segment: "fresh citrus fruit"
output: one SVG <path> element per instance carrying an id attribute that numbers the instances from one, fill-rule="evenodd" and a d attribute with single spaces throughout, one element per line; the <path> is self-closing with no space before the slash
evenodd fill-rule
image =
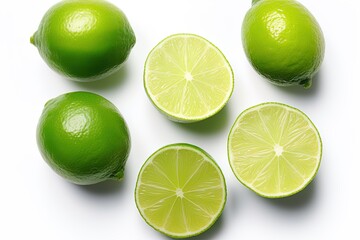
<path id="1" fill-rule="evenodd" d="M 50 166 L 54 170 L 60 175 L 66 179 L 74 183 L 83 185 L 92 184 L 109 179 L 120 179 L 123 177 L 125 164 L 130 150 L 130 140 L 128 128 L 123 118 L 116 107 L 110 102 L 101 96 L 87 92 L 71 92 L 57 97 L 48 101 L 45 106 L 39 121 L 37 129 L 37 140 L 39 149 L 44 159 Z"/>
<path id="2" fill-rule="evenodd" d="M 116 71 L 127 58 L 136 41 L 134 33 L 126 17 L 122 11 L 112 4 L 106 1 L 100 0 L 63 0 L 56 4 L 48 10 L 42 19 L 38 29 L 32 37 L 30 41 L 38 48 L 40 54 L 47 64 L 56 71 L 71 79 L 81 81 L 88 81 L 97 80 L 105 77 Z"/>
<path id="3" fill-rule="evenodd" d="M 316 128 L 309 118 L 299 110 L 290 106 L 278 103 L 264 103 L 250 108 L 241 113 L 235 122 L 230 132 L 228 139 L 228 150 L 229 162 L 232 169 L 239 181 L 259 195 L 270 198 L 278 198 L 292 195 L 302 190 L 310 183 L 317 173 L 320 164 L 322 152 L 322 144 L 320 136 Z"/>
<path id="4" fill-rule="evenodd" d="M 247 57 L 256 71 L 268 79 L 273 83 L 280 86 L 301 85 L 307 88 L 311 86 L 313 76 L 318 71 L 324 57 L 325 45 L 323 34 L 318 23 L 311 13 L 302 5 L 298 2 L 294 0 L 261 0 L 255 2 L 246 15 L 242 27 L 242 34 L 243 46 Z"/>
<path id="5" fill-rule="evenodd" d="M 221 214 L 225 205 L 226 199 L 226 185 L 224 177 L 221 170 L 212 158 L 203 150 L 195 146 L 187 144 L 173 144 L 161 148 L 149 157 L 142 167 L 139 173 L 135 191 L 135 198 L 137 207 L 140 213 L 146 222 L 156 230 L 172 237 L 179 238 L 183 238 L 197 235 L 205 231 L 212 226 Z"/>
<path id="6" fill-rule="evenodd" d="M 175 34 L 166 38 L 153 48 L 146 59 L 144 74 L 144 84 L 147 94 L 155 106 L 172 120 L 182 122 L 193 122 L 203 120 L 215 114 L 221 110 L 229 100 L 233 90 L 233 72 L 228 62 L 220 50 L 207 40 L 199 36 L 191 34 Z"/>

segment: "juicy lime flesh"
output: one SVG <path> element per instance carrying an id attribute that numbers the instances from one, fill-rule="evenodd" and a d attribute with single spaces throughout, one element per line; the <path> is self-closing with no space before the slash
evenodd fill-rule
<path id="1" fill-rule="evenodd" d="M 177 34 L 169 37 L 160 42 L 150 53 L 145 65 L 144 80 L 145 88 L 149 97 L 157 108 L 174 120 L 183 121 L 192 121 L 201 120 L 211 116 L 218 112 L 226 104 L 232 93 L 233 87 L 233 73 L 229 64 L 221 52 L 212 44 L 203 38 L 192 34 Z"/>
<path id="2" fill-rule="evenodd" d="M 268 103 L 259 105 L 244 111 L 238 118 L 234 124 L 229 136 L 228 148 L 230 165 L 237 178 L 245 185 L 259 194 L 266 197 L 281 197 L 291 195 L 303 189 L 314 177 L 318 169 L 320 163 L 322 146 L 320 137 L 315 127 L 305 114 L 296 109 L 282 104 L 274 103 Z"/>
<path id="3" fill-rule="evenodd" d="M 130 135 L 125 121 L 113 104 L 99 95 L 87 92 L 73 92 L 61 95 L 47 102 L 45 106 L 39 121 L 37 131 L 37 137 L 39 149 L 44 159 L 54 171 L 69 181 L 74 183 L 83 185 L 92 184 L 109 179 L 122 179 L 125 165 L 130 149 Z"/>
<path id="4" fill-rule="evenodd" d="M 140 171 L 136 188 L 136 203 L 141 214 L 147 223 L 157 230 L 170 236 L 177 237 L 185 237 L 197 235 L 209 228 L 220 215 L 224 206 L 226 199 L 226 190 L 225 181 L 221 171 L 211 158 L 201 150 L 190 145 L 179 144 L 165 147 L 158 151 L 149 158 Z"/>
<path id="5" fill-rule="evenodd" d="M 74 80 L 85 81 L 97 80 L 107 76 L 117 70 L 127 58 L 136 40 L 134 33 L 124 13 L 114 5 L 106 1 L 98 0 L 64 0 L 54 5 L 47 11 L 42 20 L 37 31 L 30 40 L 38 49 L 40 54 L 49 66 L 58 72 Z"/>
<path id="6" fill-rule="evenodd" d="M 244 19 L 242 27 L 242 35 L 244 50 L 249 60 L 255 69 L 261 74 L 277 85 L 303 85 L 309 87 L 311 83 L 311 77 L 318 71 L 324 56 L 325 46 L 323 34 L 318 23 L 311 13 L 302 5 L 296 1 L 280 0 L 263 0 L 256 3 L 247 13 Z"/>

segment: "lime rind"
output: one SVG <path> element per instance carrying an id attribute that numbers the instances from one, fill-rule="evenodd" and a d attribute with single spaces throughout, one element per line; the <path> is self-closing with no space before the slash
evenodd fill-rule
<path id="1" fill-rule="evenodd" d="M 229 62 L 225 56 L 218 47 L 208 40 L 198 35 L 189 33 L 177 33 L 179 34 L 174 34 L 167 37 L 161 41 L 151 50 L 146 59 L 144 66 L 143 82 L 146 93 L 152 103 L 160 112 L 171 120 L 176 122 L 187 123 L 196 122 L 201 121 L 213 116 L 223 109 L 231 97 L 234 89 L 234 75 L 233 71 Z M 178 38 L 183 37 L 195 38 L 199 40 L 203 41 L 220 56 L 221 56 L 225 67 L 230 76 L 230 87 L 226 93 L 223 97 L 223 101 L 215 108 L 205 114 L 197 116 L 188 116 L 180 114 L 175 113 L 170 111 L 157 102 L 155 97 L 151 94 L 147 85 L 147 67 L 151 58 L 152 54 L 158 50 L 164 44 L 174 38 Z"/>
<path id="2" fill-rule="evenodd" d="M 131 140 L 130 133 L 125 120 L 114 104 L 100 95 L 93 93 L 80 91 L 63 94 L 46 102 L 38 122 L 36 133 L 36 138 L 39 150 L 46 163 L 59 175 L 68 181 L 80 185 L 87 185 L 94 184 L 111 179 L 120 180 L 124 174 L 124 170 L 131 148 Z"/>
<path id="3" fill-rule="evenodd" d="M 57 3 L 50 7 L 43 16 L 37 30 L 30 38 L 30 43 L 34 45 L 45 62 L 51 69 L 70 80 L 82 82 L 90 82 L 98 80 L 103 80 L 118 71 L 127 60 L 133 47 L 136 43 L 136 37 L 127 17 L 122 10 L 113 4 L 107 1 L 97 0 L 88 1 L 84 0 L 65 0 Z"/>
<path id="4" fill-rule="evenodd" d="M 159 149 L 150 156 L 145 162 L 142 166 L 140 170 L 137 178 L 135 190 L 134 194 L 136 206 L 141 216 L 145 222 L 155 230 L 172 238 L 180 239 L 181 238 L 187 238 L 199 235 L 204 232 L 211 228 L 221 215 L 223 211 L 226 204 L 227 198 L 227 188 L 225 178 L 219 166 L 213 158 L 206 152 L 202 149 L 194 145 L 186 143 L 176 143 L 174 144 L 167 145 Z M 208 225 L 203 228 L 198 230 L 199 231 L 188 232 L 181 234 L 177 234 L 166 230 L 153 224 L 146 216 L 143 210 L 139 204 L 138 199 L 139 190 L 141 182 L 141 174 L 148 165 L 151 164 L 153 159 L 159 154 L 171 148 L 188 149 L 194 151 L 203 156 L 203 160 L 207 161 L 213 165 L 219 174 L 223 191 L 223 200 L 220 205 L 221 206 L 218 210 L 213 216 L 212 220 L 208 222 Z"/>
<path id="5" fill-rule="evenodd" d="M 294 107 L 290 106 L 286 104 L 275 102 L 266 102 L 251 107 L 243 111 L 236 119 L 229 133 L 228 138 L 228 143 L 227 147 L 228 153 L 228 158 L 229 164 L 236 178 L 245 186 L 260 196 L 267 198 L 279 198 L 288 197 L 293 195 L 301 191 L 307 187 L 313 180 L 317 174 L 321 163 L 322 155 L 322 140 L 319 133 L 317 128 L 311 120 L 305 113 L 298 109 Z M 302 185 L 291 191 L 280 193 L 271 194 L 260 191 L 256 189 L 239 175 L 235 169 L 231 147 L 232 135 L 236 129 L 240 119 L 249 112 L 251 112 L 257 109 L 260 109 L 266 106 L 272 106 L 270 105 L 283 107 L 290 111 L 292 111 L 296 113 L 301 115 L 309 124 L 309 126 L 313 129 L 316 136 L 319 149 L 316 166 L 313 171 L 310 175 L 310 177 L 305 180 Z"/>
<path id="6" fill-rule="evenodd" d="M 301 86 L 307 89 L 311 87 L 311 80 L 320 69 L 325 55 L 325 44 L 324 35 L 320 26 L 315 18 L 307 8 L 297 1 L 279 0 L 252 0 L 252 6 L 246 14 L 242 27 L 242 32 L 243 48 L 247 58 L 254 69 L 271 83 L 275 85 L 284 87 L 291 86 Z"/>
<path id="7" fill-rule="evenodd" d="M 260 1 L 262 0 L 252 0 L 252 5 L 254 5 Z"/>

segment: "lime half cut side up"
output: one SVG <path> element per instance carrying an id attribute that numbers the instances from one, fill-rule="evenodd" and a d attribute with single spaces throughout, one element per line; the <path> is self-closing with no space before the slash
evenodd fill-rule
<path id="1" fill-rule="evenodd" d="M 220 50 L 214 45 L 202 37 L 192 34 L 176 34 L 168 37 L 163 40 L 151 50 L 147 58 L 144 70 L 144 86 L 147 94 L 152 102 L 158 110 L 166 115 L 172 120 L 182 122 L 193 122 L 203 120 L 212 116 L 218 112 L 225 106 L 232 94 L 234 82 L 233 72 L 229 63 Z"/>
<path id="2" fill-rule="evenodd" d="M 228 155 L 230 165 L 234 173 L 240 182 L 261 196 L 269 198 L 278 198 L 290 196 L 304 189 L 314 178 L 319 168 L 322 154 L 322 144 L 320 136 L 316 128 L 309 118 L 300 110 L 284 104 L 270 102 L 254 106 L 242 112 L 236 120 L 230 132 L 228 139 Z"/>
<path id="3" fill-rule="evenodd" d="M 224 177 L 221 170 L 212 158 L 203 150 L 195 146 L 181 143 L 169 145 L 162 148 L 149 157 L 142 167 L 139 173 L 135 191 L 135 199 L 138 210 L 146 222 L 156 230 L 171 237 L 178 238 L 183 238 L 197 235 L 205 231 L 212 226 L 222 213 L 226 200 L 226 185 Z"/>

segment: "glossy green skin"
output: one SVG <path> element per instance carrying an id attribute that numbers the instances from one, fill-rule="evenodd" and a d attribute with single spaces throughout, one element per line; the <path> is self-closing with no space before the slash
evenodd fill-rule
<path id="1" fill-rule="evenodd" d="M 310 87 L 312 78 L 319 69 L 324 57 L 325 45 L 323 34 L 319 25 L 316 20 L 308 10 L 298 2 L 294 0 L 262 0 L 258 1 L 254 1 L 254 5 L 246 14 L 242 27 L 242 34 L 243 46 L 247 57 L 256 71 L 271 81 L 272 83 L 283 86 L 296 85 L 302 85 L 305 87 Z"/>
<path id="2" fill-rule="evenodd" d="M 124 120 L 115 106 L 110 102 L 99 95 L 87 92 L 71 92 L 57 97 L 48 101 L 45 106 L 39 121 L 37 129 L 37 140 L 39 149 L 44 159 L 50 166 L 54 170 L 60 175 L 71 182 L 78 184 L 85 185 L 97 183 L 109 179 L 122 179 L 125 165 L 130 149 L 130 138 L 128 129 Z"/>
<path id="3" fill-rule="evenodd" d="M 112 4 L 108 2 L 100 0 L 65 0 L 59 2 L 48 10 L 42 19 L 38 29 L 30 40 L 38 49 L 40 54 L 47 64 L 53 69 L 71 79 L 81 81 L 89 81 L 101 79 L 116 71 L 127 58 L 136 41 L 134 33 L 126 17 L 122 11 Z"/>

